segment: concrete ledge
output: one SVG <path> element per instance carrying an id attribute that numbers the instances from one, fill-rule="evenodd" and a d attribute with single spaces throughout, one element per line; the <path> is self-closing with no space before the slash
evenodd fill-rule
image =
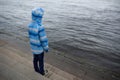
<path id="1" fill-rule="evenodd" d="M 0 80 L 82 80 L 80 79 L 75 76 L 73 76 L 73 75 L 59 69 L 47 63 L 45 63 L 45 69 L 49 70 L 48 71 L 48 73 L 44 76 L 41 75 L 35 72 L 34 73 L 32 62 L 32 56 L 27 54 L 26 54 L 17 47 L 13 46 L 8 43 L 4 41 L 0 40 Z"/>

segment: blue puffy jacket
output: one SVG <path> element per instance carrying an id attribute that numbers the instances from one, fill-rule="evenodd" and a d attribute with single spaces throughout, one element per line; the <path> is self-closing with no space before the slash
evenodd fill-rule
<path id="1" fill-rule="evenodd" d="M 28 28 L 29 26 L 28 30 L 29 29 L 28 31 L 30 40 L 30 46 L 33 54 L 40 54 L 45 51 L 48 52 L 48 40 L 46 34 L 45 29 L 42 24 L 42 17 L 44 13 L 44 10 L 41 8 L 36 8 L 32 10 L 32 21 L 29 25 Z"/>

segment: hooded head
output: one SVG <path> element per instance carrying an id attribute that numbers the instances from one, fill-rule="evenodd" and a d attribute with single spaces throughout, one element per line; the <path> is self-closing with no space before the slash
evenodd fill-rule
<path id="1" fill-rule="evenodd" d="M 32 13 L 32 20 L 38 23 L 39 24 L 41 24 L 43 15 L 44 14 L 44 10 L 42 8 L 38 7 L 38 8 L 33 9 L 31 15 Z"/>

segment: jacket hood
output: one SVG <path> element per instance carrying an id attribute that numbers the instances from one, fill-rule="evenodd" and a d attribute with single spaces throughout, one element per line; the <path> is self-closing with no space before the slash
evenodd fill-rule
<path id="1" fill-rule="evenodd" d="M 39 24 L 41 24 L 43 15 L 44 15 L 44 10 L 42 8 L 38 7 L 39 8 L 35 8 L 33 9 L 31 15 L 32 13 L 32 20 L 38 23 Z"/>

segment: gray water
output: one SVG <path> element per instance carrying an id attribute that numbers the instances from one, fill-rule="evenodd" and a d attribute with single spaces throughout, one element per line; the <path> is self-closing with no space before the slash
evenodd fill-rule
<path id="1" fill-rule="evenodd" d="M 120 74 L 120 0 L 0 0 L 0 35 L 7 35 L 9 36 L 18 38 L 22 40 L 26 40 L 26 38 L 28 38 L 27 30 L 27 26 L 29 22 L 30 24 L 31 18 L 31 10 L 35 7 L 39 6 L 45 9 L 45 14 L 43 19 L 43 23 L 46 29 L 47 35 L 49 39 L 50 44 L 50 48 L 51 47 L 57 50 L 62 51 L 66 53 L 66 55 L 70 55 L 76 58 L 82 58 L 87 61 L 86 64 L 99 67 L 104 68 L 109 71 L 113 71 L 114 78 L 115 77 L 120 77 L 119 72 Z"/>

